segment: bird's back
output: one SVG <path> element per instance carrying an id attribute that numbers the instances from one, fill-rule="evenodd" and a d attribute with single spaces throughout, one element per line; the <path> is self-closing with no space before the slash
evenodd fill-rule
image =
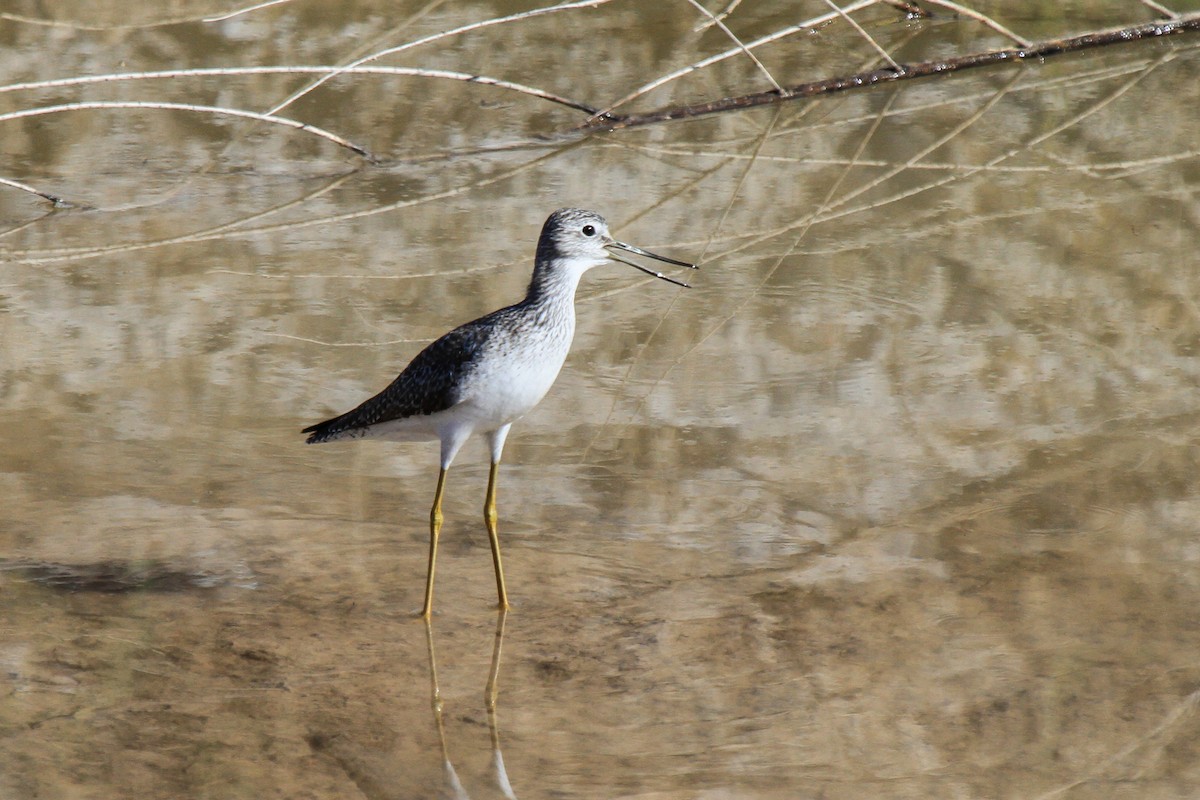
<path id="1" fill-rule="evenodd" d="M 395 429 L 400 421 L 413 419 L 414 423 L 452 409 L 462 403 L 477 403 L 481 396 L 495 402 L 499 396 L 509 396 L 511 403 L 498 405 L 479 422 L 502 423 L 525 413 L 545 395 L 560 370 L 573 334 L 573 314 L 569 311 L 564 319 L 558 312 L 547 318 L 545 309 L 523 302 L 499 310 L 454 329 L 423 349 L 388 387 L 350 411 L 304 429 L 309 444 L 374 435 L 386 428 Z M 516 389 L 490 386 L 493 382 L 510 378 L 524 384 Z"/>
<path id="2" fill-rule="evenodd" d="M 350 411 L 304 429 L 309 435 L 307 443 L 318 443 L 346 438 L 357 438 L 368 435 L 370 428 L 389 422 L 420 416 L 428 416 L 450 409 L 460 401 L 463 389 L 495 329 L 487 322 L 500 311 L 453 329 L 423 349 L 387 388 Z"/>

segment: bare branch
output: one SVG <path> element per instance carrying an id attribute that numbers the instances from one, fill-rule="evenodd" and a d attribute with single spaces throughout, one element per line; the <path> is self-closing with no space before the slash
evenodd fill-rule
<path id="1" fill-rule="evenodd" d="M 601 127 L 606 119 L 617 119 L 617 115 L 612 114 L 612 110 L 638 98 L 645 94 L 688 74 L 732 57 L 743 52 L 742 48 L 736 48 L 714 55 L 678 70 L 666 74 L 638 87 L 596 114 L 584 123 L 582 127 Z M 751 50 L 771 42 L 777 41 L 803 30 L 809 30 L 839 17 L 838 13 L 830 12 L 784 28 L 745 44 L 745 48 Z M 875 4 L 876 0 L 859 0 L 841 10 L 849 13 Z"/>
<path id="2" fill-rule="evenodd" d="M 603 112 L 590 118 L 577 129 L 584 130 L 601 128 L 616 129 L 700 116 L 735 109 L 741 109 L 871 87 L 899 80 L 909 80 L 1002 63 L 1020 63 L 1027 60 L 1039 60 L 1069 52 L 1157 37 L 1200 31 L 1200 12 L 1175 19 L 1039 42 L 1027 48 L 994 50 L 914 64 L 901 64 L 901 73 L 890 69 L 881 69 L 788 87 L 782 93 L 771 91 L 720 99 L 704 103 L 665 108 L 640 114 L 623 116 Z"/>
<path id="3" fill-rule="evenodd" d="M 611 113 L 615 109 L 659 87 L 690 73 L 727 59 L 743 52 L 743 48 L 733 48 L 667 74 L 639 87 L 632 92 L 612 103 L 585 122 L 583 127 L 601 127 L 605 119 L 617 117 Z M 798 32 L 819 26 L 837 18 L 838 14 L 831 12 L 801 22 L 774 32 L 744 45 L 745 49 L 752 50 L 762 45 L 784 38 Z M 859 0 L 842 9 L 848 13 L 873 5 L 878 0 Z"/>

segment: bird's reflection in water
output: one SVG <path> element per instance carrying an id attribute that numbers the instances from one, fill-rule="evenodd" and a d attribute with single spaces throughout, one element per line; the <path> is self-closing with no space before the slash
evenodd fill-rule
<path id="1" fill-rule="evenodd" d="M 505 767 L 501 750 L 497 712 L 498 680 L 507 610 L 498 610 L 491 664 L 485 692 L 485 700 L 492 747 L 492 773 L 496 784 L 505 798 L 516 800 Z M 458 776 L 450 757 L 443 715 L 443 708 L 437 674 L 437 666 L 433 632 L 431 620 L 426 617 L 425 621 L 430 670 L 432 708 L 443 758 L 444 780 L 444 796 L 458 800 L 469 797 Z"/>

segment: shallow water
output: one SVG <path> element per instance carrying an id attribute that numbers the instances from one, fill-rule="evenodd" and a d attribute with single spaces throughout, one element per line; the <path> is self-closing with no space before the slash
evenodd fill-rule
<path id="1" fill-rule="evenodd" d="M 237 797 L 1035 798 L 1189 798 L 1200 792 L 1200 543 L 1198 354 L 1196 41 L 1181 38 L 889 89 L 581 139 L 540 137 L 579 123 L 579 113 L 492 87 L 396 76 L 343 76 L 282 112 L 364 145 L 380 164 L 295 130 L 175 111 L 90 110 L 5 121 L 4 176 L 71 201 L 60 209 L 17 189 L 0 191 L 0 481 L 5 499 L 0 536 L 0 797 Z M 429 338 L 521 296 L 543 218 L 563 204 L 600 209 L 623 240 L 704 265 L 684 291 L 615 265 L 584 278 L 575 348 L 553 392 L 509 437 L 498 496 L 512 612 L 498 620 L 482 507 L 487 453 L 469 442 L 449 475 L 433 625 L 419 622 L 437 445 L 354 442 L 306 448 L 298 430 L 379 390 Z M 99 4 L 61 26 L 9 19 L 3 82 L 193 66 L 335 63 L 500 13 L 496 6 L 278 6 L 223 22 L 154 24 L 158 7 Z M 693 19 L 615 3 L 471 32 L 386 62 L 504 77 L 599 105 L 729 45 L 718 33 L 692 34 Z M 75 100 L 153 100 L 267 110 L 305 83 L 298 76 L 208 77 L 0 94 L 9 111 Z M 856 68 L 872 57 L 855 35 L 833 26 L 757 52 L 789 84 Z M 996 40 L 966 22 L 906 23 L 878 9 L 860 19 L 901 58 Z M 636 108 L 763 87 L 754 66 L 734 58 L 653 91 Z M 1108 3 L 1072 20 L 1006 19 L 1032 37 L 1060 35 L 1127 20 L 1129 3 Z M 787 23 L 763 5 L 728 20 L 747 40 Z"/>

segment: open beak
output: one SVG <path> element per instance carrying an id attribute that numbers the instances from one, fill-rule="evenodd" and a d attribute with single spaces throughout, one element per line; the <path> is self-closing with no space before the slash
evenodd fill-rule
<path id="1" fill-rule="evenodd" d="M 611 250 L 617 249 L 670 264 L 693 269 L 699 269 L 696 265 L 655 254 L 637 247 L 615 240 L 611 240 L 604 245 Z M 682 287 L 691 288 L 689 284 L 677 280 L 635 262 L 620 257 L 610 253 L 609 257 L 615 260 L 633 267 L 647 274 Z"/>

